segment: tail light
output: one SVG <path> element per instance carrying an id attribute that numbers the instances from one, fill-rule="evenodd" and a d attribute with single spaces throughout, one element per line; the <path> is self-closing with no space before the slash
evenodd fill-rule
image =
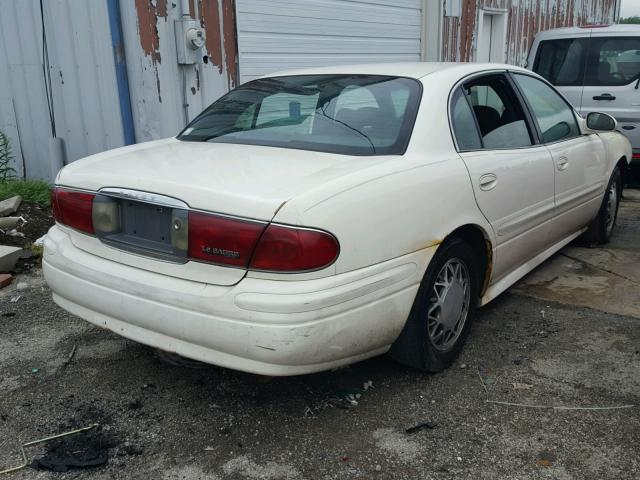
<path id="1" fill-rule="evenodd" d="M 238 219 L 191 211 L 189 215 L 189 242 L 188 257 L 219 264 L 259 270 L 283 272 L 295 272 L 315 270 L 328 266 L 337 258 L 339 250 L 338 242 L 334 236 L 324 231 L 297 228 Z"/>
<path id="2" fill-rule="evenodd" d="M 209 262 L 232 266 L 247 268 L 256 244 L 266 224 L 257 222 L 241 220 L 222 216 L 190 211 L 188 221 L 189 235 L 188 257 Z"/>
<path id="3" fill-rule="evenodd" d="M 63 224 L 86 233 L 94 234 L 94 230 L 92 218 L 92 213 L 94 194 L 63 189 L 55 187 L 52 192 L 51 197 L 52 210 L 55 220 Z"/>
<path id="4" fill-rule="evenodd" d="M 632 160 L 640 160 L 640 152 L 634 152 L 632 155 Z"/>
<path id="5" fill-rule="evenodd" d="M 326 232 L 318 230 L 296 228 L 270 224 L 260 239 L 252 258 L 250 268 L 256 270 L 263 270 L 285 272 L 316 270 L 327 266 L 334 262 L 339 252 L 339 245 L 337 239 L 332 235 Z"/>

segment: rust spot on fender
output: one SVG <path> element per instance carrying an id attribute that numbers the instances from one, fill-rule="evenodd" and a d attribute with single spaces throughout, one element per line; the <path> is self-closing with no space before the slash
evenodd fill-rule
<path id="1" fill-rule="evenodd" d="M 489 286 L 491 278 L 493 266 L 493 255 L 492 248 L 491 244 L 489 240 L 485 238 L 485 241 L 487 249 L 487 263 L 485 271 L 485 276 L 482 288 L 480 294 L 481 298 L 487 290 Z"/>

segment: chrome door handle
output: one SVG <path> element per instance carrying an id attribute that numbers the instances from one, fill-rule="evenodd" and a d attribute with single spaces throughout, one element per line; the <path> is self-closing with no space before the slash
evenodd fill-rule
<path id="1" fill-rule="evenodd" d="M 568 158 L 565 156 L 560 156 L 557 163 L 557 168 L 559 171 L 563 171 L 564 170 L 568 167 L 569 163 Z"/>
<path id="2" fill-rule="evenodd" d="M 479 186 L 481 190 L 486 191 L 492 190 L 497 184 L 497 175 L 490 173 L 482 175 L 479 179 Z"/>

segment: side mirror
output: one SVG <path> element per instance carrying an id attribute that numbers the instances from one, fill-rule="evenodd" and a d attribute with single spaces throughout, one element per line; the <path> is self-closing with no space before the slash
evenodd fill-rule
<path id="1" fill-rule="evenodd" d="M 592 112 L 587 115 L 586 122 L 587 127 L 592 130 L 601 131 L 610 131 L 615 130 L 617 123 L 615 119 L 611 116 L 605 113 L 597 112 Z"/>

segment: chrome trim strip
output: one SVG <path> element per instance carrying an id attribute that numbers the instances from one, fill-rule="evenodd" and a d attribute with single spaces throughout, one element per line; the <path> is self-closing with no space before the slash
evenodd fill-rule
<path id="1" fill-rule="evenodd" d="M 99 194 L 147 203 L 162 206 L 174 208 L 187 209 L 190 207 L 184 202 L 175 198 L 154 193 L 130 189 L 110 187 L 101 188 L 97 193 Z"/>

